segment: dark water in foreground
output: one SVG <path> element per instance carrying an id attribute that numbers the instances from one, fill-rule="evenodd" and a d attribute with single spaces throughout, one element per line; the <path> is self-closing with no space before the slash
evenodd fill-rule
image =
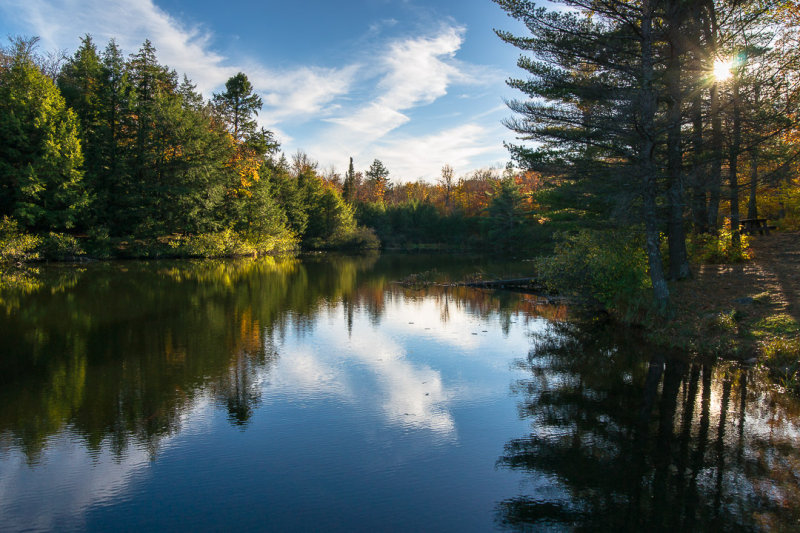
<path id="1" fill-rule="evenodd" d="M 757 371 L 729 364 L 699 365 L 652 351 L 628 334 L 566 321 L 566 309 L 543 305 L 531 296 L 439 286 L 416 288 L 390 283 L 416 273 L 438 270 L 422 277 L 458 277 L 477 270 L 520 273 L 522 265 L 495 265 L 471 259 L 382 256 L 207 262 L 121 263 L 83 267 L 44 267 L 0 292 L 0 531 L 177 531 L 236 530 L 408 531 L 565 530 L 797 530 L 800 526 L 800 415 L 797 403 L 770 392 Z"/>

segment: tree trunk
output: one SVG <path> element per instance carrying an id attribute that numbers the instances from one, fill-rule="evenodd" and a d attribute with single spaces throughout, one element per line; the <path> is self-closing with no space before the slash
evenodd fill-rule
<path id="1" fill-rule="evenodd" d="M 658 311 L 663 315 L 667 312 L 669 300 L 669 291 L 664 274 L 659 246 L 659 234 L 656 207 L 656 168 L 653 160 L 655 148 L 655 135 L 654 118 L 656 110 L 656 95 L 653 85 L 654 72 L 653 65 L 653 37 L 652 32 L 653 0 L 644 0 L 642 4 L 641 55 L 641 76 L 638 105 L 640 132 L 639 165 L 642 183 L 643 209 L 646 237 L 646 250 L 654 296 L 654 302 Z"/>
<path id="2" fill-rule="evenodd" d="M 751 147 L 750 154 L 750 184 L 749 189 L 748 218 L 758 218 L 757 202 L 756 197 L 759 173 L 758 168 L 760 155 L 758 142 L 754 140 Z M 754 92 L 754 109 L 758 109 L 760 97 L 759 88 L 757 85 Z"/>
<path id="3" fill-rule="evenodd" d="M 711 88 L 711 104 L 712 138 L 711 140 L 712 152 L 711 168 L 709 176 L 709 181 L 708 227 L 710 231 L 716 232 L 718 225 L 718 219 L 720 196 L 723 151 L 722 130 L 718 85 L 714 83 Z"/>
<path id="4" fill-rule="evenodd" d="M 722 125 L 718 82 L 714 82 L 711 87 L 710 96 L 710 108 L 712 132 L 711 145 L 712 152 L 711 169 L 708 181 L 709 185 L 708 226 L 710 231 L 715 232 L 718 228 L 718 220 L 721 184 L 721 172 L 723 152 Z M 709 51 L 709 58 L 712 62 L 716 55 L 718 28 L 713 3 L 708 1 L 707 6 L 708 12 L 708 20 L 705 26 L 706 40 Z"/>
<path id="5" fill-rule="evenodd" d="M 731 234 L 731 244 L 736 251 L 741 248 L 741 242 L 739 228 L 740 215 L 739 210 L 738 159 L 741 142 L 741 121 L 740 114 L 738 73 L 733 77 L 732 98 L 732 108 L 733 114 L 732 125 L 733 129 L 732 136 L 732 140 L 729 149 L 730 216 Z"/>
<path id="6" fill-rule="evenodd" d="M 707 178 L 706 174 L 707 166 L 704 161 L 704 150 L 702 104 L 702 94 L 699 88 L 692 98 L 690 114 L 692 121 L 692 168 L 691 172 L 692 192 L 692 214 L 694 230 L 698 233 L 706 233 L 708 229 L 707 194 Z M 699 69 L 699 61 L 695 61 L 695 65 Z"/>
<path id="7" fill-rule="evenodd" d="M 684 214 L 684 186 L 682 168 L 681 139 L 681 129 L 683 96 L 681 86 L 681 43 L 682 9 L 679 0 L 671 0 L 668 6 L 669 40 L 669 57 L 666 76 L 666 81 L 668 96 L 668 118 L 667 163 L 669 186 L 667 194 L 668 198 L 668 236 L 669 258 L 669 277 L 674 280 L 686 279 L 691 276 L 686 248 L 683 214 Z"/>
<path id="8" fill-rule="evenodd" d="M 750 172 L 750 180 L 748 210 L 748 218 L 757 218 L 758 216 L 756 197 L 758 179 L 759 175 L 758 169 L 759 161 L 759 150 L 757 145 L 753 145 L 751 149 Z"/>

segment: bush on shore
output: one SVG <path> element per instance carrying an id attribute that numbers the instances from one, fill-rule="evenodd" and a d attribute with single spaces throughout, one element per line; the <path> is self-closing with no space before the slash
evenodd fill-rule
<path id="1" fill-rule="evenodd" d="M 651 285 L 648 273 L 647 259 L 642 247 L 640 235 L 624 231 L 605 231 L 583 229 L 574 234 L 556 234 L 557 242 L 553 255 L 539 259 L 536 264 L 536 271 L 550 291 L 596 301 L 623 321 L 630 322 L 649 309 L 651 298 L 650 291 Z"/>

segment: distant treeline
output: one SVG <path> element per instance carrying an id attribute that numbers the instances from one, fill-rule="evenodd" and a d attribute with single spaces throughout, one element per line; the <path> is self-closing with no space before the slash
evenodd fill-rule
<path id="1" fill-rule="evenodd" d="M 206 101 L 189 79 L 159 63 L 153 45 L 147 40 L 138 52 L 126 57 L 113 39 L 101 51 L 88 34 L 72 57 L 61 58 L 39 54 L 36 39 L 15 38 L 0 54 L 0 230 L 7 258 L 80 255 L 86 251 L 98 256 L 228 255 L 266 253 L 293 248 L 365 248 L 379 245 L 374 230 L 389 247 L 431 246 L 513 248 L 525 241 L 526 230 L 539 225 L 531 213 L 532 178 L 488 170 L 458 180 L 447 164 L 436 184 L 422 181 L 394 186 L 388 179 L 389 170 L 377 159 L 365 173 L 355 171 L 352 159 L 346 175 L 320 172 L 316 163 L 300 152 L 287 161 L 272 133 L 256 124 L 262 101 L 243 72 L 229 78 L 223 91 Z M 19 240 L 35 234 L 35 242 Z"/>

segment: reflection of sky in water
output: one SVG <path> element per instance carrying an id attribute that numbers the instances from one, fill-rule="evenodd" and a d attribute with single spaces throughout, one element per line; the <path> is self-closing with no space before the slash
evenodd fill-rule
<path id="1" fill-rule="evenodd" d="M 0 528 L 7 531 L 72 529 L 81 526 L 82 512 L 91 505 L 111 500 L 126 490 L 133 477 L 145 471 L 149 460 L 147 452 L 139 449 L 130 449 L 122 458 L 115 458 L 106 450 L 91 455 L 68 433 L 50 441 L 40 460 L 35 466 L 28 466 L 25 458 L 20 452 L 11 452 L 0 456 L 0 501 Z"/>
<path id="2" fill-rule="evenodd" d="M 387 298 L 379 325 L 364 308 L 355 310 L 352 331 L 347 331 L 344 308 L 339 304 L 319 311 L 312 328 L 288 326 L 273 340 L 280 356 L 275 365 L 258 369 L 252 383 L 261 390 L 262 401 L 245 430 L 231 426 L 213 400 L 202 396 L 182 415 L 177 433 L 160 439 L 154 455 L 133 443 L 118 457 L 105 444 L 99 452 L 88 452 L 78 438 L 68 433 L 50 440 L 37 464 L 29 466 L 22 454 L 5 444 L 0 459 L 0 523 L 12 530 L 105 529 L 114 513 L 136 521 L 140 527 L 213 529 L 227 525 L 223 512 L 218 523 L 201 521 L 193 511 L 200 502 L 217 502 L 246 514 L 250 506 L 280 507 L 273 525 L 302 524 L 301 511 L 311 517 L 327 516 L 360 500 L 371 505 L 371 509 L 346 512 L 376 526 L 397 503 L 397 491 L 407 493 L 405 509 L 423 509 L 426 502 L 441 509 L 450 498 L 477 499 L 486 525 L 491 525 L 492 487 L 487 475 L 511 491 L 521 476 L 494 469 L 494 462 L 509 434 L 523 430 L 508 389 L 515 376 L 509 365 L 526 354 L 530 344 L 523 321 L 504 336 L 495 315 L 482 319 L 449 301 L 446 323 L 441 321 L 443 302 L 430 299 Z M 470 483 L 484 483 L 486 493 L 464 481 L 477 475 Z M 457 515 L 439 518 L 455 524 Z M 263 516 L 249 525 L 263 527 Z"/>
<path id="3" fill-rule="evenodd" d="M 126 497 L 126 493 L 142 476 L 146 476 L 152 453 L 143 447 L 132 444 L 120 454 L 113 454 L 106 442 L 97 451 L 88 451 L 80 437 L 68 430 L 48 441 L 40 457 L 31 465 L 19 450 L 12 449 L 0 454 L 0 531 L 61 531 L 85 528 L 83 512 L 93 506 L 111 505 L 115 500 Z M 207 426 L 207 412 L 211 403 L 202 399 L 180 416 L 189 433 L 196 434 Z M 174 437 L 167 436 L 158 442 L 158 452 L 162 453 L 170 447 Z"/>
<path id="4" fill-rule="evenodd" d="M 528 343 L 521 329 L 508 336 L 502 335 L 496 317 L 485 321 L 451 305 L 448 322 L 440 322 L 441 304 L 432 299 L 410 302 L 395 299 L 387 302 L 379 327 L 373 325 L 363 311 L 357 314 L 352 332 L 348 333 L 343 323 L 344 310 L 339 306 L 318 319 L 312 335 L 297 334 L 288 336 L 279 348 L 281 359 L 269 377 L 268 393 L 301 398 L 327 394 L 335 396 L 362 410 L 380 409 L 387 423 L 434 431 L 439 438 L 454 437 L 457 429 L 451 411 L 452 404 L 472 402 L 491 395 L 506 395 L 509 381 L 508 362 L 526 355 Z"/>

